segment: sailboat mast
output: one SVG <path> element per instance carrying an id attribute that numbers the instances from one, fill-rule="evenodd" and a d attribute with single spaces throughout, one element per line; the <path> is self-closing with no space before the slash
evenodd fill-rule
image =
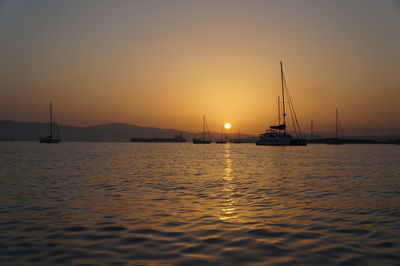
<path id="1" fill-rule="evenodd" d="M 284 122 L 283 124 L 285 125 L 284 132 L 286 135 L 286 118 L 285 103 L 284 86 L 284 81 L 283 68 L 282 61 L 280 62 L 281 72 L 281 81 L 282 97 L 283 113 L 283 122 Z"/>
<path id="2" fill-rule="evenodd" d="M 278 125 L 281 125 L 281 121 L 280 106 L 280 98 L 278 95 Z"/>
<path id="3" fill-rule="evenodd" d="M 205 116 L 203 113 L 203 139 L 205 139 Z"/>
<path id="4" fill-rule="evenodd" d="M 52 138 L 52 126 L 53 128 L 52 123 L 52 104 L 50 100 L 50 135 Z"/>

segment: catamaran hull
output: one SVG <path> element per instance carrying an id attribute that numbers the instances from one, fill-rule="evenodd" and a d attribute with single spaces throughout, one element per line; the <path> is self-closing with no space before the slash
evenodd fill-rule
<path id="1" fill-rule="evenodd" d="M 276 142 L 262 141 L 258 141 L 257 140 L 256 145 L 265 146 L 290 146 L 290 143 L 288 142 Z"/>
<path id="2" fill-rule="evenodd" d="M 274 142 L 262 141 L 258 141 L 257 140 L 256 145 L 265 146 L 307 146 L 307 141 L 303 139 L 294 139 L 288 142 Z"/>
<path id="3" fill-rule="evenodd" d="M 256 141 L 256 145 L 271 146 L 305 146 L 308 144 L 307 143 L 306 139 L 297 138 L 293 138 L 292 135 L 279 133 L 275 131 L 270 131 L 268 132 L 260 135 L 260 140 Z"/>
<path id="4" fill-rule="evenodd" d="M 271 146 L 289 146 L 292 144 L 290 144 L 293 139 L 289 134 L 285 134 L 279 133 L 275 131 L 270 131 L 268 132 L 260 135 L 260 140 L 256 141 L 256 145 Z"/>

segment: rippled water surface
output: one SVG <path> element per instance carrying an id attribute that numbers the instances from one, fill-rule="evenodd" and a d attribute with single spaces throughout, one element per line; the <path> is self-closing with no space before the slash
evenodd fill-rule
<path id="1" fill-rule="evenodd" d="M 230 265 L 234 264 L 279 265 L 400 265 L 400 145 L 345 145 L 341 146 L 313 145 L 306 147 L 264 147 L 251 144 L 212 144 L 208 145 L 147 143 L 73 143 L 47 144 L 14 142 L 0 144 L 0 265 L 48 264 L 179 265 Z"/>

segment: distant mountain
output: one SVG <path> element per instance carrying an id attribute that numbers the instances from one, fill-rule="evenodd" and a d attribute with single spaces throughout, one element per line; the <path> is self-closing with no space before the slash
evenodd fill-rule
<path id="1" fill-rule="evenodd" d="M 174 129 L 164 129 L 149 127 L 144 127 L 133 125 L 118 123 L 110 123 L 101 125 L 82 127 L 76 127 L 65 125 L 59 125 L 59 127 L 63 140 L 68 141 L 128 141 L 132 137 L 172 137 L 179 132 L 182 133 L 185 138 L 190 139 L 196 134 Z M 31 122 L 0 121 L 0 140 L 36 141 L 41 136 L 48 134 L 48 123 Z"/>
<path id="2" fill-rule="evenodd" d="M 203 133 L 195 133 L 173 129 L 164 129 L 152 127 L 145 127 L 134 125 L 119 123 L 110 123 L 106 124 L 83 127 L 77 127 L 65 125 L 59 125 L 60 132 L 64 141 L 116 141 L 120 142 L 129 141 L 131 137 L 141 138 L 164 137 L 172 137 L 178 133 L 182 133 L 184 137 L 190 142 L 192 138 L 200 136 Z M 36 122 L 26 122 L 4 121 L 0 121 L 0 140 L 7 141 L 15 140 L 18 141 L 37 141 L 40 136 L 44 136 L 48 134 L 48 123 Z M 220 133 L 214 132 L 210 132 L 213 139 L 220 138 Z M 229 136 L 234 139 L 237 135 L 233 134 Z M 248 135 L 242 135 L 243 138 L 251 137 Z"/>

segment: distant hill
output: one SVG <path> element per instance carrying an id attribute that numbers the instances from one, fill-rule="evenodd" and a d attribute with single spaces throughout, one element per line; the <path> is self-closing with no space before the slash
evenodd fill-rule
<path id="1" fill-rule="evenodd" d="M 185 138 L 189 139 L 193 137 L 195 134 L 189 132 L 181 131 L 174 129 L 164 129 L 149 127 L 144 127 L 133 125 L 118 123 L 110 123 L 101 125 L 82 127 L 76 127 L 65 125 L 59 125 L 59 127 L 63 140 L 68 141 L 128 141 L 132 137 L 172 137 L 179 132 L 183 134 Z M 0 121 L 0 140 L 34 141 L 38 140 L 39 136 L 45 136 L 48 132 L 48 123 L 31 122 Z"/>
<path id="2" fill-rule="evenodd" d="M 107 124 L 83 127 L 77 127 L 65 125 L 59 125 L 62 137 L 64 141 L 116 141 L 120 142 L 129 141 L 131 137 L 143 138 L 148 137 L 172 137 L 178 133 L 182 133 L 184 137 L 189 141 L 194 137 L 198 137 L 202 133 L 195 133 L 173 129 L 165 129 L 150 127 L 145 127 L 134 125 L 119 123 L 111 123 Z M 48 134 L 48 123 L 33 122 L 0 121 L 0 141 L 9 141 L 13 140 L 20 141 L 37 141 L 40 136 L 44 136 Z M 211 133 L 213 139 L 220 138 L 220 133 L 215 133 Z M 248 135 L 242 135 L 243 138 L 250 136 Z M 237 137 L 233 133 L 232 138 Z"/>

